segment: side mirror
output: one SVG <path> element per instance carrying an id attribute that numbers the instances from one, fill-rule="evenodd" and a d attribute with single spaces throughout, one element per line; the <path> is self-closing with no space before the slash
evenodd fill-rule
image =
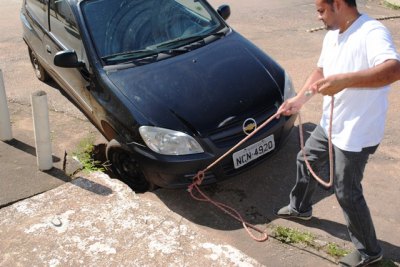
<path id="1" fill-rule="evenodd" d="M 70 68 L 76 68 L 84 66 L 84 64 L 82 61 L 78 61 L 77 55 L 75 51 L 65 50 L 67 51 L 61 51 L 57 52 L 54 58 L 54 65 L 59 67 Z"/>
<path id="2" fill-rule="evenodd" d="M 227 20 L 230 16 L 231 12 L 230 7 L 229 5 L 221 5 L 217 10 L 217 11 L 221 17 L 225 20 Z"/>

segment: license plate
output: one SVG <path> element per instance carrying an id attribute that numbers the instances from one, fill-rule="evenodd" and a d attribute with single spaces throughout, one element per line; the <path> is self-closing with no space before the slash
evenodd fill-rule
<path id="1" fill-rule="evenodd" d="M 267 137 L 241 150 L 236 152 L 233 154 L 233 158 L 234 168 L 237 169 L 258 158 L 266 154 L 271 151 L 275 148 L 274 136 L 272 135 L 271 135 Z"/>

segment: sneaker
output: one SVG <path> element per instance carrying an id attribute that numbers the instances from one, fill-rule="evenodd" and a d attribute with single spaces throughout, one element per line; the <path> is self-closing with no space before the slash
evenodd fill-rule
<path id="1" fill-rule="evenodd" d="M 276 216 L 281 218 L 290 219 L 294 219 L 309 220 L 312 218 L 312 214 L 311 212 L 305 213 L 299 213 L 291 210 L 291 209 L 289 206 L 289 205 L 282 208 L 276 212 L 275 213 Z"/>
<path id="2" fill-rule="evenodd" d="M 365 258 L 357 251 L 353 251 L 353 252 L 349 254 L 344 257 L 339 261 L 339 265 L 345 267 L 361 267 L 370 265 L 379 261 L 382 260 L 382 254 L 379 254 L 375 256 L 369 256 Z"/>

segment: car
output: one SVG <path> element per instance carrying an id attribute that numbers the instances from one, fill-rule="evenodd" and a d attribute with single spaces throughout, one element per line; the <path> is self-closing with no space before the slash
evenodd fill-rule
<path id="1" fill-rule="evenodd" d="M 289 74 L 271 57 L 228 25 L 226 21 L 231 13 L 230 7 L 224 4 L 215 10 L 206 0 L 23 0 L 20 16 L 23 27 L 23 35 L 36 76 L 41 82 L 52 78 L 76 105 L 108 140 L 106 155 L 114 172 L 123 180 L 127 181 L 136 192 L 144 192 L 158 187 L 173 188 L 182 188 L 191 184 L 197 172 L 203 169 L 226 152 L 275 113 L 284 100 L 296 95 Z M 279 117 L 260 130 L 233 153 L 205 173 L 203 184 L 215 183 L 247 170 L 268 158 L 283 146 L 293 128 L 296 115 Z"/>

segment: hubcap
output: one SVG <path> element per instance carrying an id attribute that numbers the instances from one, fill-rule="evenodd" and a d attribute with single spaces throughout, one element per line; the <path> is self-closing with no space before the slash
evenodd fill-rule
<path id="1" fill-rule="evenodd" d="M 32 61 L 35 71 L 36 76 L 39 78 L 41 78 L 41 74 L 39 64 L 37 59 L 34 55 L 33 53 L 32 56 Z"/>

